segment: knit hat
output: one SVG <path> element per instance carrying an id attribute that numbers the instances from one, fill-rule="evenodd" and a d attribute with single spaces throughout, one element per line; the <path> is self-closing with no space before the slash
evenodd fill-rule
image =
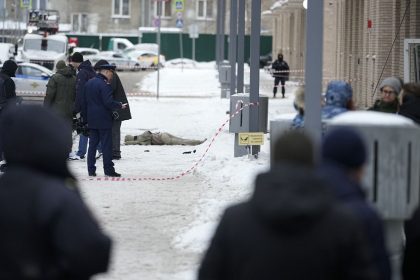
<path id="1" fill-rule="evenodd" d="M 15 73 L 18 67 L 15 61 L 11 60 L 6 60 L 3 65 L 2 68 L 2 72 L 7 74 L 10 77 L 15 77 Z"/>
<path id="2" fill-rule="evenodd" d="M 77 52 L 75 52 L 71 57 L 71 61 L 74 62 L 78 63 L 82 63 L 84 59 L 83 60 L 83 55 L 81 53 Z"/>
<path id="3" fill-rule="evenodd" d="M 65 61 L 61 60 L 59 60 L 56 65 L 56 69 L 59 70 L 63 69 L 67 66 L 66 65 Z"/>
<path id="4" fill-rule="evenodd" d="M 98 61 L 94 66 L 94 70 L 108 69 L 109 70 L 115 70 L 116 66 L 115 65 L 111 65 L 108 61 L 102 59 Z"/>
<path id="5" fill-rule="evenodd" d="M 389 77 L 385 79 L 381 82 L 379 89 L 381 90 L 386 86 L 392 87 L 395 92 L 397 96 L 398 96 L 401 90 L 402 85 L 400 80 L 398 78 L 394 77 Z"/>
<path id="6" fill-rule="evenodd" d="M 366 148 L 365 143 L 362 137 L 355 129 L 348 127 L 342 127 L 338 128 L 334 128 L 326 134 L 322 144 L 322 156 L 323 160 L 327 161 L 331 161 L 337 163 L 350 169 L 361 167 L 367 160 L 367 152 Z"/>
<path id="7" fill-rule="evenodd" d="M 352 98 L 352 87 L 347 82 L 343 81 L 336 80 L 330 82 L 327 87 L 326 96 L 326 105 L 338 107 L 346 108 L 348 103 Z"/>
<path id="8" fill-rule="evenodd" d="M 285 133 L 276 141 L 274 145 L 273 156 L 273 162 L 277 163 L 283 161 L 287 162 L 291 162 L 302 165 L 310 166 L 314 166 L 314 148 L 311 139 L 307 135 L 299 131 L 293 130 Z"/>

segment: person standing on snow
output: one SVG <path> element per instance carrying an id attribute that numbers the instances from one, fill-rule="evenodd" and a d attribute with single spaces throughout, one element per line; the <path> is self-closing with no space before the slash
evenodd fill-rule
<path id="1" fill-rule="evenodd" d="M 389 257 L 386 247 L 382 219 L 374 209 L 370 206 L 366 200 L 362 185 L 364 170 L 364 166 L 367 160 L 367 152 L 366 147 L 361 135 L 355 129 L 342 127 L 333 129 L 327 132 L 323 140 L 322 147 L 322 156 L 323 162 L 320 168 L 319 173 L 328 183 L 338 200 L 346 206 L 360 221 L 372 251 L 376 270 L 379 274 L 381 280 L 387 280 L 391 279 L 391 269 Z"/>
<path id="2" fill-rule="evenodd" d="M 108 271 L 112 240 L 101 231 L 97 222 L 83 201 L 77 187 L 75 178 L 70 172 L 67 165 L 67 159 L 71 146 L 71 134 L 70 125 L 50 110 L 40 106 L 21 106 L 7 110 L 0 121 L 0 129 L 9 132 L 0 134 L 0 141 L 9 165 L 8 170 L 0 178 L 0 279 L 48 279 L 52 280 L 69 279 L 89 279 L 92 275 Z"/>
<path id="3" fill-rule="evenodd" d="M 47 84 L 47 88 L 46 95 L 44 101 L 44 106 L 50 107 L 67 121 L 67 122 L 72 123 L 73 115 L 73 108 L 75 100 L 76 78 L 73 69 L 67 65 L 63 60 L 57 62 L 56 67 L 57 71 L 49 80 Z"/>
<path id="4" fill-rule="evenodd" d="M 112 161 L 112 127 L 113 121 L 112 116 L 112 112 L 119 109 L 125 109 L 128 104 L 123 104 L 114 100 L 112 94 L 113 90 L 110 84 L 116 67 L 108 63 L 106 64 L 98 65 L 97 68 L 99 72 L 96 77 L 88 81 L 84 87 L 84 91 L 90 94 L 83 94 L 84 99 L 82 109 L 82 117 L 87 123 L 89 131 L 89 139 L 90 143 L 88 151 L 88 158 L 87 162 L 88 166 L 88 172 L 89 176 L 96 176 L 96 160 L 95 156 L 97 147 L 100 141 L 102 146 L 103 154 L 103 162 L 104 172 L 106 176 L 115 177 L 119 177 L 122 175 L 116 172 L 115 173 L 114 164 Z"/>
<path id="5" fill-rule="evenodd" d="M 274 163 L 270 171 L 257 175 L 253 196 L 247 201 L 228 208 L 223 215 L 201 264 L 198 274 L 198 280 L 287 279 L 331 280 L 336 279 L 377 279 L 372 263 L 370 252 L 359 223 L 350 212 L 337 204 L 328 187 L 315 173 L 315 167 L 313 145 L 309 137 L 297 131 L 291 131 L 280 137 L 275 143 L 273 156 Z"/>
<path id="6" fill-rule="evenodd" d="M 94 70 L 90 61 L 88 60 L 84 61 L 82 53 L 76 52 L 71 56 L 70 61 L 71 65 L 77 70 L 76 85 L 76 92 L 74 108 L 73 114 L 81 113 L 82 107 L 84 87 L 87 81 L 91 79 L 96 76 L 96 72 Z M 75 155 L 72 156 L 68 159 L 75 160 L 79 160 L 84 158 L 86 154 L 87 150 L 88 142 L 88 137 L 80 133 L 79 139 L 79 143 L 78 150 Z"/>
<path id="7" fill-rule="evenodd" d="M 274 80 L 273 97 L 275 98 L 279 84 L 280 82 L 281 86 L 282 94 L 282 98 L 285 98 L 285 84 L 287 80 L 288 82 L 289 76 L 289 67 L 286 61 L 283 60 L 283 54 L 279 53 L 277 58 L 272 65 L 272 76 L 276 79 Z"/>
<path id="8" fill-rule="evenodd" d="M 16 63 L 12 60 L 8 60 L 4 62 L 2 69 L 0 73 L 0 119 L 3 110 L 7 107 L 11 105 L 15 105 L 17 101 L 16 94 L 16 89 L 14 81 L 13 82 L 12 77 L 15 77 L 15 74 L 18 67 Z M 5 163 L 0 166 L 0 172 L 4 172 L 6 170 L 7 164 Z M 3 151 L 0 146 L 0 161 L 4 160 L 3 159 Z"/>
<path id="9" fill-rule="evenodd" d="M 127 107 L 124 109 L 118 109 L 113 111 L 112 140 L 112 159 L 117 160 L 121 159 L 121 151 L 120 147 L 121 143 L 121 125 L 123 121 L 131 119 L 131 114 L 130 109 L 128 104 L 128 100 L 123 86 L 118 74 L 114 72 L 112 77 L 112 81 L 110 83 L 113 90 L 113 96 L 114 100 L 123 104 L 127 104 Z M 94 67 L 95 70 L 99 70 L 99 66 L 109 64 L 106 60 L 99 60 Z"/>

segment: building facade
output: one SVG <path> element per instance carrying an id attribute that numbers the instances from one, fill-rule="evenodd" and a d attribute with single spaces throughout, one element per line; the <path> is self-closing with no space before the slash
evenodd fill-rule
<path id="1" fill-rule="evenodd" d="M 324 0 L 324 34 L 323 67 L 324 87 L 330 80 L 337 79 L 345 80 L 351 83 L 354 91 L 354 100 L 359 108 L 370 107 L 378 96 L 378 85 L 385 77 L 394 76 L 403 78 L 404 70 L 404 39 L 411 38 L 420 38 L 420 0 Z M 271 9 L 272 13 L 266 17 L 272 17 L 273 29 L 273 52 L 284 52 L 286 60 L 290 61 L 291 69 L 299 70 L 304 69 L 305 43 L 305 23 L 306 11 L 303 7 L 302 0 L 277 0 L 278 5 L 273 5 Z M 296 80 L 303 82 L 303 75 L 296 73 L 292 74 Z"/>

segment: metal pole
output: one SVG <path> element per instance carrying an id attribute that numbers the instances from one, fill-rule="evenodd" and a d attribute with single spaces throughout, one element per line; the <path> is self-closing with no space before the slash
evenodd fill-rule
<path id="1" fill-rule="evenodd" d="M 216 29 L 216 46 L 215 50 L 216 66 L 218 67 L 220 64 L 221 59 L 220 58 L 220 46 L 221 40 L 220 36 L 221 32 L 221 1 L 223 0 L 217 0 L 217 10 Z M 194 44 L 194 39 L 193 42 Z"/>
<path id="2" fill-rule="evenodd" d="M 180 45 L 180 51 L 181 61 L 183 61 L 183 36 L 182 29 L 180 29 L 179 39 Z M 183 71 L 183 66 L 184 66 L 182 62 L 181 64 L 181 71 Z"/>
<path id="3" fill-rule="evenodd" d="M 192 38 L 192 58 L 195 62 L 195 58 L 196 54 L 195 56 L 196 49 L 195 51 L 195 38 Z"/>
<path id="4" fill-rule="evenodd" d="M 221 61 L 223 62 L 225 59 L 225 30 L 226 12 L 226 0 L 221 0 L 222 4 L 221 5 L 221 31 L 220 38 L 221 36 L 220 51 Z"/>
<path id="5" fill-rule="evenodd" d="M 238 44 L 237 48 L 238 52 L 238 66 L 237 87 L 237 91 L 243 93 L 244 91 L 244 52 L 245 44 L 244 46 L 245 24 L 245 0 L 239 0 L 238 13 Z"/>
<path id="6" fill-rule="evenodd" d="M 237 1 L 239 0 L 231 0 L 230 11 L 230 19 L 229 50 L 230 72 L 230 95 L 234 95 L 236 92 L 236 74 L 237 52 Z"/>
<path id="7" fill-rule="evenodd" d="M 161 42 L 161 22 L 162 4 L 161 0 L 157 0 L 157 4 L 158 20 L 158 39 L 157 37 L 158 45 L 158 56 L 157 75 L 157 99 L 159 99 L 159 95 L 160 77 L 160 70 L 159 68 L 160 60 L 161 46 L 160 48 Z"/>
<path id="8" fill-rule="evenodd" d="M 261 22 L 261 0 L 252 0 L 251 16 L 252 20 L 251 27 L 251 39 L 250 46 L 251 50 L 250 57 L 251 64 L 250 75 L 250 103 L 257 104 L 259 100 L 259 64 L 260 44 Z M 259 110 L 258 106 L 249 106 L 250 113 L 249 124 L 250 132 L 258 132 L 259 114 Z M 252 146 L 251 153 L 253 155 L 257 155 L 259 151 L 260 147 L 258 146 Z"/>
<path id="9" fill-rule="evenodd" d="M 317 146 L 321 141 L 322 128 L 321 123 L 321 102 L 323 59 L 323 16 L 324 0 L 312 0 L 308 2 L 306 22 L 306 50 L 305 73 L 305 128 Z M 319 158 L 318 155 L 315 157 Z"/>

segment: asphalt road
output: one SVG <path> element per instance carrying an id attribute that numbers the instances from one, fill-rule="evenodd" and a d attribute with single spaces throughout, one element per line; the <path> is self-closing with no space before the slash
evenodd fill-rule
<path id="1" fill-rule="evenodd" d="M 127 93 L 136 93 L 140 92 L 140 91 L 136 84 L 140 82 L 150 71 L 139 71 L 135 72 L 127 71 L 119 71 L 121 72 L 117 72 L 121 80 L 123 85 L 126 92 Z"/>

